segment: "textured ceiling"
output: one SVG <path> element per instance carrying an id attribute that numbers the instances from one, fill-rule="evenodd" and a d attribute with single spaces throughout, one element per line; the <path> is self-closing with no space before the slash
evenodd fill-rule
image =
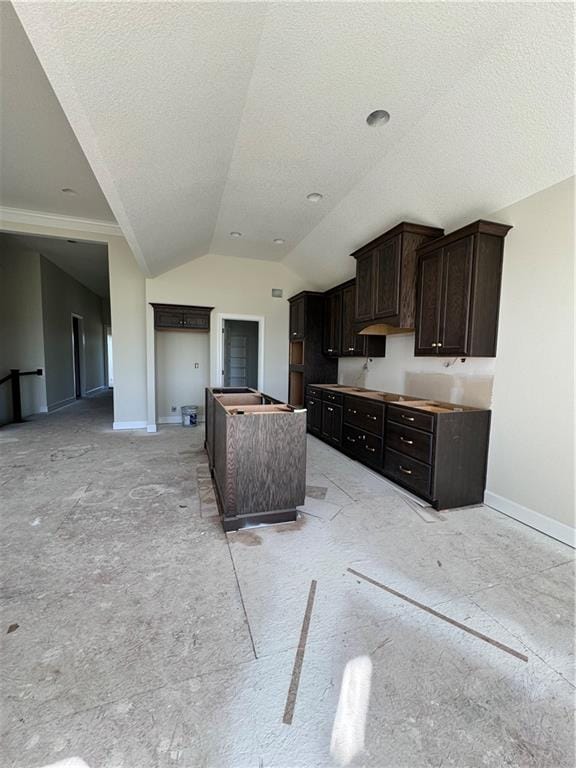
<path id="1" fill-rule="evenodd" d="M 79 282 L 101 297 L 109 297 L 108 249 L 104 244 L 85 241 L 73 241 L 57 238 L 27 235 L 0 233 L 0 248 L 4 241 L 13 245 L 17 244 L 20 249 L 41 254 Z"/>
<path id="2" fill-rule="evenodd" d="M 47 3 L 17 2 L 16 9 L 112 209 L 142 267 L 153 276 L 208 252 L 281 260 L 317 285 L 327 285 L 351 273 L 349 251 L 404 218 L 449 228 L 477 215 L 484 215 L 565 178 L 572 173 L 573 5 L 541 3 Z M 371 129 L 364 123 L 367 113 L 386 108 L 393 116 L 386 127 Z M 305 194 L 317 191 L 325 195 L 321 203 L 309 204 Z M 230 238 L 230 231 L 243 232 L 243 238 Z M 273 245 L 273 238 L 284 238 L 285 245 Z"/>
<path id="3" fill-rule="evenodd" d="M 0 1 L 0 204 L 9 207 L 112 222 L 114 217 L 60 105 L 10 3 Z M 73 196 L 62 194 L 61 188 L 72 188 L 77 194 Z"/>

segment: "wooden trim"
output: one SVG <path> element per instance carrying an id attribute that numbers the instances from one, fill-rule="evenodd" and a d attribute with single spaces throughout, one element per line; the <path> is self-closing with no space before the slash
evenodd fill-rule
<path id="1" fill-rule="evenodd" d="M 479 220 L 424 245 L 420 246 L 417 250 L 419 256 L 444 247 L 471 235 L 480 234 L 489 234 L 498 236 L 504 238 L 513 225 L 504 224 L 482 220 Z"/>
<path id="2" fill-rule="evenodd" d="M 407 222 L 402 222 L 359 248 L 350 255 L 355 258 L 365 252 L 381 245 L 389 239 L 406 232 L 429 237 L 439 238 L 444 235 L 444 230 L 441 228 Z"/>

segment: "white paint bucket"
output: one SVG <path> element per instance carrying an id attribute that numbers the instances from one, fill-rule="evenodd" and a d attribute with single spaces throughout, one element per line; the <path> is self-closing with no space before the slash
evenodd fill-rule
<path id="1" fill-rule="evenodd" d="M 197 424 L 197 420 L 198 406 L 193 405 L 181 406 L 182 426 L 191 427 L 195 427 Z"/>

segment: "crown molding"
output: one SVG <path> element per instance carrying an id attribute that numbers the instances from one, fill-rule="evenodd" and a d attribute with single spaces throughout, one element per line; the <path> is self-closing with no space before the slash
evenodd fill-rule
<path id="1" fill-rule="evenodd" d="M 122 236 L 122 230 L 117 223 L 61 215 L 52 213 L 0 206 L 0 228 L 5 228 L 11 224 L 23 224 L 32 226 L 51 227 L 111 236 Z"/>

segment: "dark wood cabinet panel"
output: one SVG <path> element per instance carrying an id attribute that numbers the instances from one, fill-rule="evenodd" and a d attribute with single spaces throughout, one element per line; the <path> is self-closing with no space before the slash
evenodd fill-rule
<path id="1" fill-rule="evenodd" d="M 370 251 L 357 257 L 356 272 L 356 297 L 355 318 L 356 322 L 368 321 L 372 319 L 374 308 L 374 267 L 373 252 Z"/>
<path id="2" fill-rule="evenodd" d="M 334 290 L 326 295 L 324 327 L 324 353 L 329 356 L 337 357 L 341 355 L 342 349 L 342 290 Z"/>
<path id="3" fill-rule="evenodd" d="M 440 326 L 440 333 L 437 343 L 437 350 L 439 355 L 457 355 L 466 353 L 469 323 L 471 290 L 473 237 L 468 237 L 451 244 L 443 249 L 442 265 L 443 281 Z"/>
<path id="4" fill-rule="evenodd" d="M 321 433 L 323 438 L 330 443 L 336 445 L 340 446 L 342 441 L 342 406 L 334 404 L 330 402 L 322 402 L 322 429 Z"/>
<path id="5" fill-rule="evenodd" d="M 306 402 L 307 416 L 307 427 L 310 432 L 317 435 L 321 434 L 322 426 L 322 402 L 319 398 L 308 395 Z"/>
<path id="6" fill-rule="evenodd" d="M 417 321 L 415 347 L 415 355 L 478 356 L 495 356 L 496 350 L 504 239 L 511 226 L 482 221 L 478 221 L 419 249 L 419 267 L 417 301 Z M 439 269 L 441 274 L 441 290 L 438 294 Z"/>
<path id="7" fill-rule="evenodd" d="M 416 251 L 418 247 L 431 242 L 443 234 L 443 229 L 403 222 L 361 248 L 351 255 L 356 259 L 356 274 L 357 292 L 355 322 L 357 331 L 373 326 L 380 326 L 380 331 L 386 333 L 395 333 L 401 329 L 406 332 L 414 329 L 415 323 L 417 256 Z"/>
<path id="8" fill-rule="evenodd" d="M 323 355 L 323 341 L 326 297 L 323 293 L 306 291 L 289 298 L 289 341 L 290 345 L 289 366 L 289 404 L 295 406 L 303 406 L 305 402 L 306 388 L 312 383 L 331 383 L 337 381 L 337 360 Z"/>
<path id="9" fill-rule="evenodd" d="M 180 305 L 175 305 L 152 303 L 151 305 L 154 311 L 154 326 L 156 330 L 184 330 L 206 332 L 210 331 L 210 314 L 213 308 L 211 307 Z"/>
<path id="10" fill-rule="evenodd" d="M 394 317 L 399 314 L 400 291 L 401 257 L 401 235 L 397 235 L 386 242 L 380 247 L 375 250 L 373 256 L 375 264 L 374 269 L 375 284 L 374 297 L 374 308 L 373 315 L 374 319 Z"/>
<path id="11" fill-rule="evenodd" d="M 437 345 L 440 334 L 440 314 L 442 290 L 442 249 L 426 254 L 421 261 L 418 282 L 417 316 L 416 329 L 415 355 L 431 355 L 437 353 Z"/>
<path id="12" fill-rule="evenodd" d="M 356 334 L 354 325 L 355 319 L 356 291 L 356 284 L 352 283 L 343 288 L 342 293 L 342 341 L 341 346 L 342 356 L 364 356 L 366 348 L 366 337 Z"/>
<path id="13" fill-rule="evenodd" d="M 290 338 L 294 340 L 299 340 L 304 338 L 305 332 L 305 297 L 301 297 L 290 303 Z"/>

